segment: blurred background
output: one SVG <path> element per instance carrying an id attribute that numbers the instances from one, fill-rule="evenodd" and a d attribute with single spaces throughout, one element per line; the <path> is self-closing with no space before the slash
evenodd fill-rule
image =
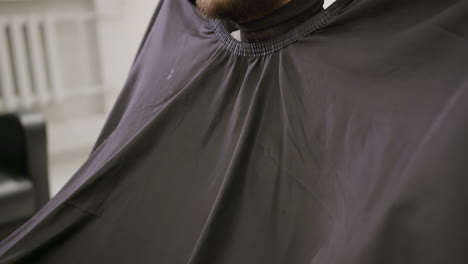
<path id="1" fill-rule="evenodd" d="M 0 0 L 0 113 L 6 113 L 27 109 L 44 113 L 47 121 L 47 136 L 49 181 L 51 194 L 55 194 L 62 186 L 84 162 L 102 127 L 108 113 L 124 83 L 131 64 L 158 0 Z"/>
<path id="2" fill-rule="evenodd" d="M 84 162 L 92 147 L 116 98 L 126 79 L 129 69 L 158 0 L 0 0 L 0 114 L 16 112 L 25 109 L 44 113 L 46 123 L 47 155 L 47 176 L 51 195 L 54 195 Z M 9 155 L 5 142 L 0 151 L 5 155 Z M 325 6 L 329 6 L 334 0 L 327 0 Z M 0 130 L 6 129 L 5 124 L 2 128 L 0 122 Z"/>

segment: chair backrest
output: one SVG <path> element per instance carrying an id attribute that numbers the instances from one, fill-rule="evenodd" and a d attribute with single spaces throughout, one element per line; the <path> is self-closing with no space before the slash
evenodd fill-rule
<path id="1" fill-rule="evenodd" d="M 1 116 L 2 120 L 0 130 L 0 170 L 8 172 L 9 171 L 13 172 L 16 174 L 27 174 L 27 158 L 25 136 L 25 132 L 23 126 L 15 116 L 11 114 Z"/>
<path id="2" fill-rule="evenodd" d="M 34 186 L 36 204 L 36 208 L 42 207 L 49 199 L 48 165 L 47 138 L 46 123 L 44 115 L 39 112 L 24 111 L 0 115 L 0 170 L 4 173 L 8 173 L 14 177 L 19 177 L 23 176 L 30 179 Z"/>

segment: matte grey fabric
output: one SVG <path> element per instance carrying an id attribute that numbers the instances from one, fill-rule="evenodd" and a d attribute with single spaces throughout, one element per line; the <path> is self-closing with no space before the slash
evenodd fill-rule
<path id="1" fill-rule="evenodd" d="M 253 43 L 241 43 L 230 37 L 228 28 L 220 21 L 207 19 L 187 0 L 163 0 L 155 14 L 127 81 L 88 159 L 59 193 L 33 218 L 0 244 L 0 263 L 65 263 L 276 264 L 413 264 L 468 264 L 468 4 L 467 0 L 340 0 L 295 28 L 275 38 Z"/>

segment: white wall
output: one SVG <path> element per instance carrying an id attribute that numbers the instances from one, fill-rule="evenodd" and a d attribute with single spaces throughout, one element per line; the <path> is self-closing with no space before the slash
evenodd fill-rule
<path id="1" fill-rule="evenodd" d="M 104 101 L 100 101 L 104 106 L 104 111 L 91 116 L 62 122 L 51 126 L 50 135 L 51 149 L 69 149 L 65 151 L 54 151 L 59 154 L 51 153 L 50 166 L 50 181 L 52 194 L 56 193 L 84 162 L 91 149 L 116 98 L 123 86 L 135 56 L 158 0 L 94 0 L 95 10 L 103 17 L 97 21 L 98 50 L 102 82 L 106 91 Z M 70 142 L 77 142 L 73 145 L 68 147 Z"/>
<path id="2" fill-rule="evenodd" d="M 324 2 L 324 6 L 325 8 L 329 6 L 331 4 L 337 0 L 325 0 Z"/>

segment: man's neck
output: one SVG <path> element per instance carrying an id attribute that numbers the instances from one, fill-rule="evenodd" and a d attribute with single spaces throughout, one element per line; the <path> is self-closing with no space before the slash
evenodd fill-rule
<path id="1" fill-rule="evenodd" d="M 273 38 L 288 31 L 302 23 L 314 15 L 323 10 L 323 0 L 287 0 L 284 5 L 271 13 L 258 19 L 240 23 L 234 23 L 234 26 L 240 30 L 241 34 L 241 38 L 243 42 L 255 42 Z"/>

